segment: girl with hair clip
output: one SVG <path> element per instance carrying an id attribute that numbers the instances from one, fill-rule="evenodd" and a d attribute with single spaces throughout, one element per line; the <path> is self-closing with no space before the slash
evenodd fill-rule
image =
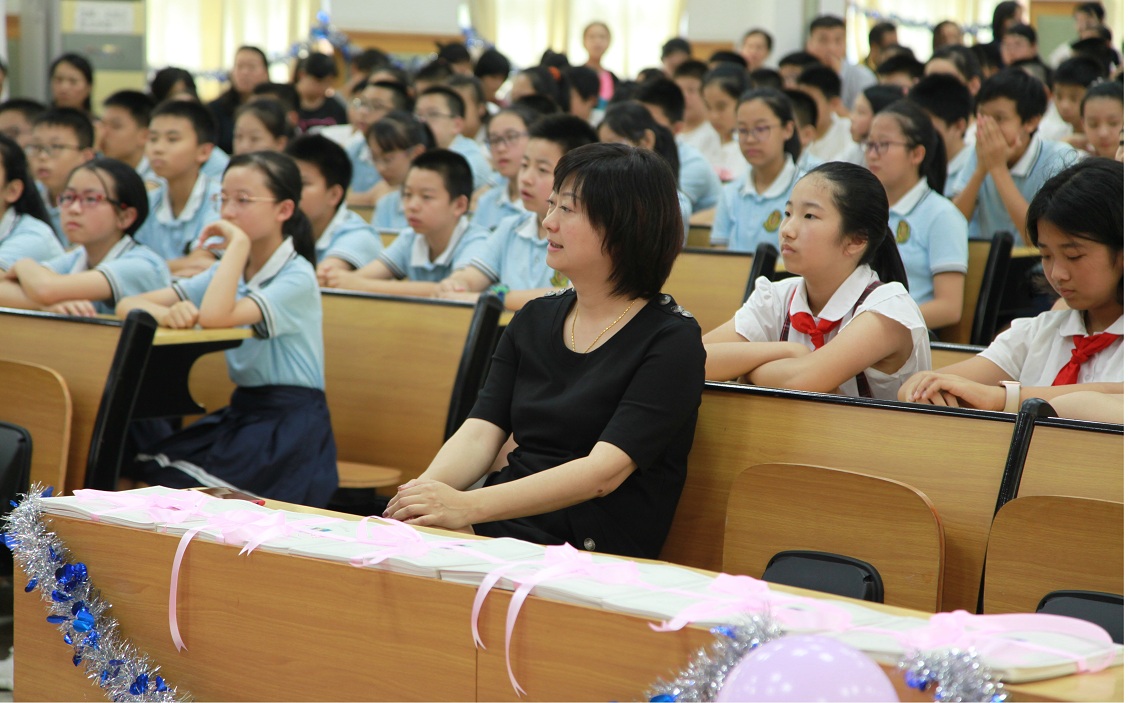
<path id="1" fill-rule="evenodd" d="M 914 375 L 900 390 L 901 400 L 1017 413 L 1022 401 L 1036 397 L 1050 401 L 1062 415 L 1067 408 L 1073 416 L 1086 405 L 1075 400 L 1094 395 L 1065 398 L 1058 409 L 1058 398 L 1081 393 L 1110 394 L 1097 400 L 1118 410 L 1119 422 L 1123 422 L 1124 334 L 1123 308 L 1124 164 L 1101 158 L 1091 158 L 1069 167 L 1046 182 L 1029 204 L 1026 223 L 1031 239 L 1041 252 L 1046 277 L 1068 308 L 1047 311 L 1034 318 L 1016 319 L 987 349 L 974 358 L 934 371 Z"/>
<path id="2" fill-rule="evenodd" d="M 429 128 L 412 114 L 395 109 L 369 127 L 366 137 L 373 161 L 382 179 L 374 189 L 377 199 L 371 222 L 378 231 L 384 233 L 397 233 L 408 226 L 402 203 L 401 188 L 405 180 L 412 161 L 416 156 L 434 148 L 434 140 Z"/>
<path id="3" fill-rule="evenodd" d="M 873 118 L 868 138 L 861 142 L 869 170 L 874 173 L 885 188 L 890 204 L 889 227 L 895 236 L 907 274 L 909 292 L 917 303 L 929 329 L 935 329 L 958 323 L 962 314 L 963 290 L 968 264 L 967 221 L 953 203 L 942 195 L 947 175 L 947 159 L 943 140 L 934 128 L 930 118 L 917 105 L 901 99 L 881 111 Z"/>
<path id="4" fill-rule="evenodd" d="M 11 138 L 0 135 L 0 229 L 0 272 L 7 271 L 18 260 L 26 258 L 41 262 L 63 254 L 64 250 L 50 223 L 50 219 L 34 180 L 29 173 L 28 162 L 23 149 Z"/>
<path id="5" fill-rule="evenodd" d="M 63 232 L 76 247 L 40 263 L 29 257 L 13 262 L 0 284 L 0 306 L 47 310 L 75 316 L 90 316 L 113 313 L 115 303 L 125 297 L 169 285 L 170 275 L 166 263 L 157 253 L 134 241 L 133 236 L 149 214 L 148 193 L 141 178 L 133 168 L 122 162 L 104 157 L 83 164 L 72 171 L 58 200 Z"/>
<path id="6" fill-rule="evenodd" d="M 651 112 L 642 104 L 632 101 L 613 104 L 609 107 L 604 118 L 597 131 L 601 142 L 606 143 L 623 143 L 653 151 L 663 158 L 670 167 L 675 177 L 679 177 L 680 163 L 677 145 L 673 133 L 655 120 Z M 692 206 L 688 197 L 680 188 L 676 191 L 683 222 L 683 237 L 688 237 L 690 216 L 692 212 Z"/>
<path id="7" fill-rule="evenodd" d="M 257 151 L 268 151 L 283 152 L 294 135 L 294 130 L 281 103 L 272 98 L 256 98 L 241 106 L 236 110 L 235 117 L 233 143 L 233 154 L 242 154 Z"/>
<path id="8" fill-rule="evenodd" d="M 529 127 L 540 116 L 528 106 L 516 105 L 503 109 L 488 117 L 486 142 L 489 148 L 494 169 L 506 180 L 500 184 L 489 189 L 477 199 L 471 219 L 472 224 L 492 230 L 505 218 L 526 212 L 520 196 L 517 178 L 520 170 L 525 147 L 529 137 Z"/>
<path id="9" fill-rule="evenodd" d="M 737 108 L 743 96 L 751 87 L 751 82 L 744 67 L 722 63 L 703 76 L 701 93 L 706 109 L 708 119 L 719 137 L 721 147 L 711 161 L 722 182 L 741 181 L 749 169 L 740 143 L 735 136 Z"/>
<path id="10" fill-rule="evenodd" d="M 888 209 L 884 188 L 867 169 L 841 161 L 821 164 L 799 180 L 789 198 L 779 232 L 780 252 L 788 271 L 799 276 L 776 282 L 758 279 L 753 293 L 733 319 L 704 336 L 707 354 L 706 375 L 709 380 L 728 380 L 742 375 L 758 385 L 895 400 L 898 388 L 914 373 L 930 368 L 929 334 L 917 305 L 905 289 L 905 272 L 892 234 L 887 227 Z"/>
<path id="11" fill-rule="evenodd" d="M 414 524 L 466 530 L 492 537 L 509 536 L 541 544 L 569 544 L 577 549 L 656 559 L 666 538 L 683 485 L 703 386 L 703 353 L 699 328 L 692 316 L 661 291 L 681 246 L 681 221 L 675 202 L 676 180 L 656 153 L 617 144 L 588 144 L 568 151 L 555 167 L 549 214 L 543 222 L 548 234 L 547 263 L 570 280 L 574 286 L 528 302 L 513 318 L 501 336 L 489 373 L 472 411 L 420 477 L 399 487 L 384 516 Z M 511 433 L 515 444 L 499 471 L 490 469 Z M 482 478 L 484 487 L 470 489 Z"/>
<path id="12" fill-rule="evenodd" d="M 227 168 L 217 200 L 223 218 L 206 226 L 199 239 L 225 250 L 222 259 L 205 272 L 162 289 L 123 300 L 116 311 L 123 316 L 135 308 L 151 313 L 161 326 L 177 329 L 251 327 L 255 336 L 227 352 L 228 372 L 237 386 L 230 405 L 143 450 L 131 468 L 131 476 L 146 483 L 173 487 L 208 486 L 234 487 L 269 498 L 323 507 L 337 487 L 336 449 L 325 399 L 321 302 L 314 267 L 315 255 L 310 223 L 299 208 L 302 187 L 299 169 L 291 158 L 271 151 L 234 156 Z"/>
<path id="13" fill-rule="evenodd" d="M 727 246 L 729 250 L 753 252 L 760 243 L 776 243 L 788 196 L 801 175 L 796 163 L 800 155 L 800 140 L 790 101 L 785 94 L 775 89 L 765 88 L 745 93 L 736 108 L 735 139 L 751 169 L 748 176 L 725 186 L 715 212 L 711 240 L 714 246 Z"/>

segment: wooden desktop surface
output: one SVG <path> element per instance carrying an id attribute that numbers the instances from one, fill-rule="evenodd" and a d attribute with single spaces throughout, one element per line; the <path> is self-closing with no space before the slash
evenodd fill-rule
<path id="1" fill-rule="evenodd" d="M 178 536 L 66 518 L 51 518 L 50 522 L 78 560 L 84 561 L 127 636 L 161 666 L 164 678 L 199 700 L 517 700 L 505 673 L 504 625 L 510 594 L 496 590 L 487 598 L 479 620 L 486 650 L 475 650 L 469 627 L 475 587 L 263 551 L 238 557 L 238 548 L 200 541 L 187 550 L 180 577 L 179 621 L 187 649 L 177 654 L 168 632 L 168 579 Z M 696 650 L 712 640 L 706 629 L 693 627 L 674 633 L 654 633 L 646 619 L 532 597 L 528 599 L 515 628 L 511 652 L 517 677 L 531 700 L 637 700 L 656 679 L 682 669 Z M 45 621 L 43 604 L 34 596 L 17 592 L 15 607 L 15 700 L 102 700 L 101 691 L 71 664 L 71 649 Z M 1116 667 L 1097 674 L 1077 675 L 1034 684 L 1008 687 L 1013 700 L 1123 700 L 1123 667 Z M 886 668 L 903 700 L 930 700 L 930 696 L 905 687 L 895 669 Z M 903 609 L 875 606 L 894 613 L 925 615 Z"/>

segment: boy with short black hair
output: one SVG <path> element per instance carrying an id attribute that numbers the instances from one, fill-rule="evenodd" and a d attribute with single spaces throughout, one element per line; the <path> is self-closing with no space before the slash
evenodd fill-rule
<path id="1" fill-rule="evenodd" d="M 537 121 L 530 127 L 521 167 L 517 177 L 522 200 L 527 212 L 507 217 L 500 222 L 476 255 L 465 266 L 456 268 L 439 286 L 440 295 L 448 298 L 468 300 L 476 299 L 479 292 L 488 288 L 500 297 L 508 309 L 517 310 L 530 300 L 541 296 L 549 290 L 566 286 L 568 281 L 547 265 L 548 233 L 542 225 L 549 212 L 556 164 L 569 151 L 598 141 L 597 134 L 586 121 L 574 115 L 552 115 Z"/>
<path id="2" fill-rule="evenodd" d="M 999 230 L 1011 232 L 1019 240 L 1029 243 L 1026 227 L 1026 214 L 1030 200 L 1047 180 L 1076 161 L 1079 153 L 1067 144 L 1042 139 L 1037 133 L 1047 102 L 1044 86 L 1039 80 L 1016 68 L 1001 71 L 985 81 L 976 97 L 977 115 L 977 134 L 974 155 L 955 177 L 953 201 L 969 221 L 969 238 L 989 238 Z"/>
<path id="3" fill-rule="evenodd" d="M 710 162 L 720 158 L 721 144 L 719 136 L 707 118 L 707 112 L 701 91 L 704 77 L 709 69 L 705 63 L 694 59 L 689 59 L 678 66 L 674 73 L 674 81 L 682 91 L 685 102 L 684 119 L 684 127 L 681 133 L 677 135 L 677 141 L 694 147 Z"/>
<path id="4" fill-rule="evenodd" d="M 824 65 L 833 70 L 841 82 L 839 91 L 844 109 L 843 116 L 851 109 L 858 94 L 867 87 L 876 83 L 877 79 L 873 72 L 863 65 L 850 64 L 846 63 L 846 25 L 842 18 L 830 15 L 816 17 L 809 25 L 809 34 L 805 48 L 808 53 L 814 56 Z"/>
<path id="5" fill-rule="evenodd" d="M 1094 61 L 1086 57 L 1066 59 L 1053 73 L 1052 94 L 1054 110 L 1049 112 L 1039 129 L 1044 138 L 1065 141 L 1076 148 L 1084 149 L 1087 143 L 1085 137 L 1081 109 L 1081 103 L 1089 87 L 1104 77 L 1101 67 Z"/>
<path id="6" fill-rule="evenodd" d="M 220 191 L 220 182 L 212 179 L 201 171 L 214 150 L 215 122 L 210 111 L 198 102 L 173 100 L 160 104 L 152 111 L 146 154 L 153 172 L 165 182 L 160 187 L 150 192 L 150 215 L 135 236 L 136 240 L 152 249 L 166 259 L 173 276 L 191 276 L 204 270 L 216 260 L 212 252 L 198 246 L 198 238 L 206 225 L 221 218 L 214 199 Z"/>
<path id="7" fill-rule="evenodd" d="M 678 175 L 680 189 L 689 197 L 693 213 L 715 207 L 721 194 L 722 186 L 719 178 L 709 162 L 697 148 L 678 139 L 677 147 L 680 166 Z M 642 84 L 635 99 L 649 109 L 656 121 L 670 130 L 677 137 L 683 130 L 686 105 L 683 92 L 676 83 L 668 79 L 658 78 Z"/>
<path id="8" fill-rule="evenodd" d="M 103 101 L 100 139 L 98 147 L 103 155 L 124 162 L 135 169 L 150 189 L 159 187 L 158 177 L 153 173 L 145 153 L 149 135 L 149 122 L 155 103 L 149 95 L 136 90 L 122 90 L 112 94 Z"/>
<path id="9" fill-rule="evenodd" d="M 819 65 L 811 67 L 803 71 L 798 80 L 798 89 L 809 95 L 817 105 L 818 113 L 815 124 L 816 138 L 808 147 L 813 157 L 823 162 L 838 160 L 852 160 L 846 157 L 853 145 L 850 129 L 850 119 L 839 116 L 839 109 L 842 104 L 840 94 L 841 83 L 837 74 L 828 67 Z"/>
<path id="10" fill-rule="evenodd" d="M 489 235 L 489 231 L 471 224 L 466 216 L 473 187 L 470 166 L 461 154 L 445 149 L 438 149 L 418 155 L 413 161 L 402 189 L 402 202 L 408 225 L 390 246 L 364 267 L 352 272 L 330 270 L 325 273 L 327 287 L 405 295 L 432 296 L 438 289 L 439 283 L 453 271 L 465 266 L 477 255 Z"/>
<path id="11" fill-rule="evenodd" d="M 375 259 L 383 249 L 382 242 L 375 229 L 359 215 L 349 210 L 345 202 L 345 195 L 352 176 L 352 168 L 348 155 L 337 143 L 319 134 L 302 136 L 290 142 L 285 151 L 297 163 L 302 179 L 301 209 L 312 225 L 317 263 L 316 270 L 320 284 L 326 285 L 329 270 L 350 271 L 361 268 Z"/>
<path id="12" fill-rule="evenodd" d="M 0 133 L 14 140 L 24 149 L 31 140 L 32 125 L 35 118 L 47 109 L 45 105 L 37 101 L 23 98 L 14 98 L 0 104 Z"/>
<path id="13" fill-rule="evenodd" d="M 820 65 L 819 59 L 806 51 L 798 51 L 787 54 L 780 59 L 778 71 L 780 75 L 784 89 L 798 89 L 798 77 L 807 69 L 814 66 Z"/>
<path id="14" fill-rule="evenodd" d="M 481 81 L 483 90 L 487 101 L 494 104 L 498 103 L 496 96 L 498 89 L 508 80 L 511 67 L 510 61 L 500 52 L 492 47 L 483 52 L 474 67 L 474 75 Z"/>
<path id="15" fill-rule="evenodd" d="M 84 112 L 71 108 L 54 108 L 45 111 L 36 117 L 32 124 L 30 141 L 25 148 L 30 168 L 36 179 L 36 184 L 45 203 L 52 226 L 65 246 L 70 245 L 61 226 L 61 215 L 57 200 L 65 188 L 68 177 L 74 168 L 94 158 L 94 128 L 89 118 Z"/>
<path id="16" fill-rule="evenodd" d="M 939 73 L 925 76 L 908 93 L 908 99 L 922 108 L 930 117 L 934 127 L 944 142 L 948 159 L 945 197 L 951 197 L 956 174 L 964 167 L 973 156 L 973 150 L 964 142 L 969 122 L 968 116 L 973 108 L 973 99 L 966 85 L 958 77 L 948 74 Z"/>
<path id="17" fill-rule="evenodd" d="M 299 62 L 295 74 L 293 83 L 299 97 L 298 114 L 298 128 L 303 134 L 316 126 L 324 126 L 347 123 L 347 116 L 345 110 L 341 103 L 331 97 L 333 83 L 339 73 L 333 57 L 326 54 L 313 52 Z"/>
<path id="18" fill-rule="evenodd" d="M 415 115 L 431 129 L 437 148 L 450 150 L 463 156 L 467 161 L 473 173 L 473 187 L 476 191 L 480 187 L 494 184 L 492 169 L 478 144 L 462 134 L 466 109 L 466 103 L 458 92 L 447 86 L 434 86 L 425 90 L 417 97 L 414 109 Z"/>
<path id="19" fill-rule="evenodd" d="M 924 65 L 920 62 L 911 54 L 897 54 L 881 62 L 876 69 L 879 84 L 886 85 L 895 85 L 907 90 L 920 80 L 924 72 Z"/>

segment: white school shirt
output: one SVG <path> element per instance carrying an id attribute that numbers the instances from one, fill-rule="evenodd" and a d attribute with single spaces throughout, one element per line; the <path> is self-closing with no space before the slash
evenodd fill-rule
<path id="1" fill-rule="evenodd" d="M 1074 132 L 1073 126 L 1064 120 L 1060 115 L 1054 102 L 1050 100 L 1041 120 L 1038 126 L 1038 134 L 1044 139 L 1052 141 L 1064 141 L 1070 137 Z"/>
<path id="2" fill-rule="evenodd" d="M 262 320 L 251 327 L 255 336 L 225 352 L 230 379 L 239 387 L 250 387 L 289 385 L 324 390 L 324 350 L 322 332 L 322 311 L 319 287 L 313 266 L 295 251 L 291 237 L 286 237 L 260 270 L 247 282 L 241 274 L 235 299 L 251 298 L 261 310 Z M 181 300 L 189 300 L 199 307 L 219 265 L 218 261 L 203 273 L 172 283 L 172 288 Z"/>
<path id="3" fill-rule="evenodd" d="M 113 314 L 117 302 L 126 297 L 164 288 L 170 284 L 170 274 L 166 263 L 159 255 L 127 235 L 122 237 L 93 269 L 103 274 L 111 287 L 111 295 L 107 300 L 92 301 L 97 312 L 104 314 Z M 57 273 L 66 275 L 80 273 L 90 270 L 87 252 L 84 246 L 80 246 L 43 263 L 44 267 Z"/>
<path id="4" fill-rule="evenodd" d="M 1040 387 L 1051 386 L 1057 375 L 1070 359 L 1074 348 L 1073 335 L 1087 335 L 1082 312 L 1075 310 L 1051 310 L 1032 318 L 1021 318 L 1013 321 L 1010 328 L 999 335 L 980 356 L 996 364 L 1012 379 L 1029 386 Z M 1122 336 L 1108 347 L 1096 354 L 1081 366 L 1078 376 L 1078 383 L 1104 382 L 1122 382 L 1124 378 L 1124 319 L 1122 315 L 1105 331 Z"/>
<path id="5" fill-rule="evenodd" d="M 813 156 L 823 162 L 839 160 L 848 152 L 851 146 L 855 146 L 850 131 L 850 120 L 837 115 L 831 114 L 832 123 L 825 134 L 808 145 L 807 149 Z"/>
<path id="6" fill-rule="evenodd" d="M 64 254 L 64 250 L 55 232 L 51 226 L 27 214 L 19 214 L 10 206 L 0 220 L 0 271 L 6 271 L 17 261 L 24 258 L 31 258 L 39 263 Z"/>
<path id="7" fill-rule="evenodd" d="M 822 311 L 826 319 L 841 319 L 841 324 L 826 335 L 827 344 L 860 313 L 871 311 L 893 320 L 911 331 L 913 351 L 902 367 L 893 374 L 887 374 L 870 367 L 865 372 L 874 399 L 896 400 L 898 391 L 912 374 L 931 368 L 931 355 L 928 331 L 918 306 L 900 283 L 888 283 L 878 286 L 854 312 L 854 307 L 867 286 L 880 279 L 868 265 L 859 265 L 836 291 Z M 736 332 L 751 342 L 779 342 L 785 318 L 789 314 L 804 312 L 811 314 L 802 277 L 794 277 L 775 282 L 763 277 L 757 279 L 753 293 L 735 315 Z M 813 349 L 810 337 L 791 326 L 787 341 L 796 342 Z M 850 378 L 837 389 L 840 395 L 859 396 L 855 378 Z"/>

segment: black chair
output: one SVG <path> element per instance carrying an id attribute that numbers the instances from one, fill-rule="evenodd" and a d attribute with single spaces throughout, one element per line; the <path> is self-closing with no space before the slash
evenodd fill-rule
<path id="1" fill-rule="evenodd" d="M 753 292 L 756 280 L 760 277 L 766 277 L 770 280 L 776 280 L 775 268 L 779 253 L 775 245 L 768 243 L 758 245 L 754 253 L 750 272 L 743 299 L 739 302 L 743 303 Z"/>
<path id="2" fill-rule="evenodd" d="M 1081 619 L 1098 625 L 1107 631 L 1114 642 L 1123 645 L 1124 615 L 1124 595 L 1092 591 L 1072 590 L 1058 590 L 1048 594 L 1039 602 L 1036 612 L 1060 615 Z"/>
<path id="3" fill-rule="evenodd" d="M 448 440 L 465 420 L 474 404 L 488 372 L 491 360 L 502 330 L 499 325 L 503 304 L 495 294 L 485 292 L 480 295 L 474 311 L 454 384 L 444 435 Z"/>
<path id="4" fill-rule="evenodd" d="M 766 581 L 879 603 L 884 602 L 884 588 L 880 574 L 874 566 L 862 560 L 838 554 L 803 550 L 790 550 L 777 553 L 769 561 L 762 578 Z"/>
<path id="5" fill-rule="evenodd" d="M 969 344 L 985 346 L 989 345 L 994 338 L 1006 286 L 1007 272 L 1014 244 L 1014 237 L 1009 232 L 1001 231 L 994 234 L 988 254 L 979 295 L 976 303 Z"/>
<path id="6" fill-rule="evenodd" d="M 14 501 L 20 493 L 26 493 L 29 489 L 32 450 L 33 446 L 30 433 L 21 426 L 0 421 L 0 498 L 3 502 L 2 514 L 7 514 L 11 508 L 10 501 Z M 0 576 L 11 576 L 13 572 L 12 556 L 10 550 L 0 550 Z"/>

